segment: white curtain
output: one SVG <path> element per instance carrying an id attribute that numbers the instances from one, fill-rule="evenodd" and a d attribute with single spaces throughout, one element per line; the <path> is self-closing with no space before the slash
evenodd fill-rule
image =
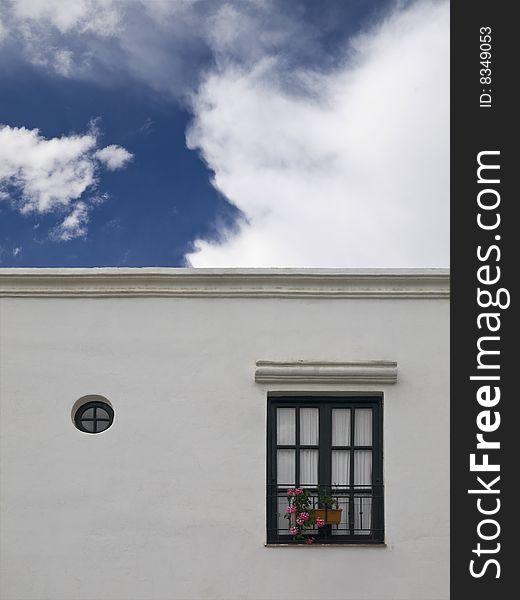
<path id="1" fill-rule="evenodd" d="M 350 477 L 350 450 L 332 450 L 332 461 L 331 470 L 332 486 L 342 486 L 349 485 Z"/>
<path id="2" fill-rule="evenodd" d="M 291 486 L 295 484 L 295 450 L 279 449 L 277 452 L 277 481 L 278 485 Z"/>
<path id="3" fill-rule="evenodd" d="M 300 452 L 300 484 L 303 486 L 316 486 L 318 483 L 318 450 L 301 449 Z"/>
<path id="4" fill-rule="evenodd" d="M 319 408 L 300 408 L 300 444 L 305 445 L 318 445 L 319 441 Z"/>
<path id="5" fill-rule="evenodd" d="M 277 509 L 278 517 L 278 525 L 277 525 L 279 533 L 283 534 L 287 534 L 290 527 L 289 519 L 285 518 L 286 512 L 286 508 L 288 505 L 288 501 L 286 496 L 278 496 L 278 505 Z"/>
<path id="6" fill-rule="evenodd" d="M 350 433 L 351 411 L 350 409 L 332 409 L 332 446 L 350 446 Z"/>
<path id="7" fill-rule="evenodd" d="M 355 534 L 368 535 L 370 534 L 372 514 L 372 497 L 359 496 L 354 498 L 354 524 Z"/>
<path id="8" fill-rule="evenodd" d="M 372 451 L 368 450 L 356 450 L 354 454 L 354 485 L 359 486 L 371 486 L 372 480 Z"/>
<path id="9" fill-rule="evenodd" d="M 372 446 L 372 409 L 356 409 L 355 414 L 355 445 L 360 446 Z"/>
<path id="10" fill-rule="evenodd" d="M 277 445 L 295 445 L 295 408 L 277 408 Z"/>
<path id="11" fill-rule="evenodd" d="M 332 526 L 332 535 L 342 535 L 349 534 L 350 532 L 349 524 L 348 520 L 349 514 L 349 496 L 343 495 L 336 496 L 339 506 L 339 508 L 342 509 L 340 524 Z"/>

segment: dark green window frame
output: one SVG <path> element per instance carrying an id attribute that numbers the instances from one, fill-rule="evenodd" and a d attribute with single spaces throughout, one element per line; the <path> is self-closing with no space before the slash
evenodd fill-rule
<path id="1" fill-rule="evenodd" d="M 311 533 L 316 543 L 328 544 L 363 543 L 372 544 L 384 542 L 383 436 L 383 399 L 381 395 L 340 397 L 307 396 L 268 397 L 267 432 L 267 542 L 273 544 L 293 543 L 294 539 L 289 532 L 289 521 L 285 519 L 280 508 L 288 486 L 277 483 L 277 451 L 287 449 L 294 450 L 295 462 L 294 487 L 300 487 L 300 451 L 311 448 L 318 449 L 318 484 L 302 486 L 309 490 L 315 507 L 319 508 L 318 499 L 321 494 L 330 495 L 338 499 L 343 511 L 343 523 L 339 525 L 328 525 Z M 315 446 L 300 445 L 300 412 L 301 408 L 317 408 L 319 412 L 319 444 Z M 350 409 L 350 435 L 349 446 L 332 446 L 332 409 Z M 277 443 L 277 408 L 295 408 L 295 438 L 293 444 L 283 445 Z M 370 446 L 356 446 L 354 434 L 356 409 L 372 409 L 372 439 Z M 335 485 L 332 479 L 332 454 L 333 450 L 349 450 L 349 481 L 344 485 Z M 356 451 L 371 451 L 371 481 L 361 486 L 355 485 L 354 455 Z M 365 520 L 369 525 L 362 525 L 363 509 Z"/>

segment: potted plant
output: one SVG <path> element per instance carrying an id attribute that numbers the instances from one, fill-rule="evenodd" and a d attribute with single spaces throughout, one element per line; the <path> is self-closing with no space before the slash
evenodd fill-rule
<path id="1" fill-rule="evenodd" d="M 330 495 L 325 494 L 321 494 L 318 499 L 318 508 L 313 509 L 313 516 L 315 520 L 319 519 L 324 521 L 325 524 L 338 524 L 341 522 L 342 510 L 339 506 L 337 499 Z"/>
<path id="2" fill-rule="evenodd" d="M 310 529 L 324 527 L 325 521 L 320 515 L 316 515 L 315 511 L 312 507 L 312 502 L 308 491 L 302 488 L 288 488 L 287 495 L 288 504 L 285 517 L 288 518 L 290 525 L 290 532 L 295 542 L 300 542 L 305 541 L 306 545 L 314 543 L 314 537 L 305 533 Z"/>

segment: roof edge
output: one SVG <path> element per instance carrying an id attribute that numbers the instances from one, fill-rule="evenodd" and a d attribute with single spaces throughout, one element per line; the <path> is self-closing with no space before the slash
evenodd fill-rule
<path id="1" fill-rule="evenodd" d="M 113 267 L 72 269 L 66 268 L 14 268 L 0 269 L 0 296 L 7 297 L 240 297 L 266 298 L 449 298 L 449 269 L 275 269 L 244 269 L 138 268 L 114 268 Z"/>

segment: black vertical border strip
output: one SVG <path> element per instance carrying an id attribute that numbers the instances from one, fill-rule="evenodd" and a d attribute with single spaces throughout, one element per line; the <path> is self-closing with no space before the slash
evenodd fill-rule
<path id="1" fill-rule="evenodd" d="M 517 517 L 513 512 L 518 500 L 512 487 L 518 478 L 518 391 L 513 388 L 514 379 L 515 333 L 519 331 L 517 315 L 518 294 L 517 289 L 519 251 L 514 216 L 515 207 L 520 204 L 516 187 L 518 151 L 513 137 L 519 128 L 518 103 L 512 88 L 516 87 L 519 57 L 517 21 L 512 14 L 516 3 L 473 0 L 452 0 L 451 5 L 451 516 L 451 599 L 470 598 L 474 600 L 511 597 L 507 590 L 514 590 Z M 502 443 L 499 450 L 476 450 L 477 416 L 484 409 L 476 400 L 477 391 L 485 382 L 470 380 L 470 376 L 492 373 L 477 369 L 477 339 L 483 335 L 499 335 L 500 340 L 494 349 L 500 349 L 499 362 L 501 399 L 497 407 L 488 410 L 500 412 L 501 423 L 498 430 L 484 436 Z M 477 181 L 477 157 L 480 151 L 499 151 L 500 183 L 492 186 L 500 193 L 500 226 L 494 231 L 483 231 L 477 224 L 477 195 L 484 186 Z M 494 292 L 499 288 L 507 289 L 512 297 L 509 308 L 478 308 L 477 287 Z M 480 82 L 480 32 L 482 27 L 491 27 L 491 83 Z M 484 452 L 489 453 L 489 462 L 500 465 L 500 473 L 470 472 L 470 454 L 477 453 L 479 463 Z M 483 312 L 500 312 L 500 330 L 493 334 L 477 328 L 477 316 Z M 495 540 L 479 539 L 478 524 L 485 519 L 494 519 L 500 524 L 500 533 Z M 488 482 L 500 474 L 499 494 L 468 495 L 468 490 L 483 488 L 477 481 L 478 475 Z M 495 285 L 483 285 L 478 283 L 477 270 L 488 263 L 494 276 L 498 265 L 501 271 L 500 281 Z M 487 261 L 479 261 L 476 247 L 481 246 L 483 255 L 493 243 L 500 247 L 500 261 L 496 250 Z M 479 496 L 485 509 L 497 507 L 496 498 L 500 498 L 500 509 L 496 515 L 483 515 L 477 509 Z M 480 95 L 491 89 L 491 106 L 481 106 Z M 497 528 L 489 523 L 480 528 L 484 535 L 493 536 Z M 470 560 L 475 560 L 474 571 L 483 576 L 474 578 L 470 572 Z M 495 563 L 491 563 L 483 570 L 487 560 L 496 559 L 500 565 L 500 577 Z M 477 555 L 478 543 L 490 553 Z M 493 210 L 483 215 L 491 220 Z"/>

